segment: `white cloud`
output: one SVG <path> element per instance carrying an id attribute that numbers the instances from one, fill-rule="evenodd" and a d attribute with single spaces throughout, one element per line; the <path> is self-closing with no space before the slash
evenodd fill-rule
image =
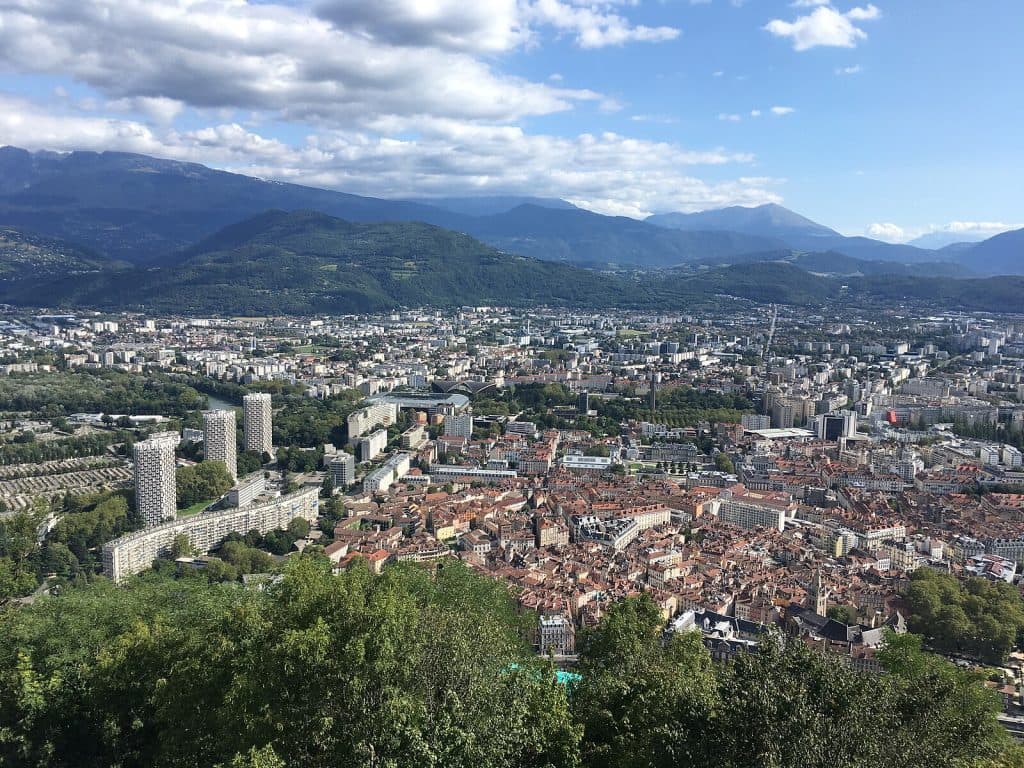
<path id="1" fill-rule="evenodd" d="M 903 228 L 893 223 L 884 222 L 882 223 L 873 223 L 867 229 L 867 234 L 871 237 L 890 242 L 905 242 L 908 238 L 906 233 Z"/>
<path id="2" fill-rule="evenodd" d="M 943 224 L 930 224 L 926 226 L 903 227 L 890 223 L 873 224 L 868 227 L 867 235 L 891 242 L 907 242 L 924 235 L 945 234 L 953 236 L 950 241 L 958 239 L 969 242 L 980 241 L 1004 232 L 1024 227 L 1024 224 L 1014 224 L 1002 222 L 980 221 L 953 221 Z"/>
<path id="3" fill-rule="evenodd" d="M 251 4 L 241 0 L 90 0 L 6 0 L 0 28 L 0 65 L 12 71 L 67 76 L 94 88 L 109 99 L 165 99 L 201 108 L 275 111 L 284 120 L 358 124 L 365 115 L 454 116 L 469 120 L 503 121 L 566 110 L 583 101 L 600 101 L 600 94 L 528 81 L 496 72 L 490 63 L 465 52 L 429 46 L 403 46 L 339 29 L 294 7 L 270 4 Z"/>
<path id="4" fill-rule="evenodd" d="M 523 16 L 527 23 L 553 27 L 557 30 L 574 34 L 576 43 L 583 48 L 599 48 L 612 45 L 622 45 L 629 42 L 661 42 L 675 39 L 680 33 L 678 29 L 666 26 L 652 27 L 631 25 L 627 19 L 606 9 L 607 3 L 578 0 L 534 0 L 524 5 Z M 414 3 L 420 0 L 408 0 Z"/>
<path id="5" fill-rule="evenodd" d="M 929 231 L 933 232 L 940 231 L 949 233 L 990 237 L 1003 232 L 1019 228 L 1023 225 L 997 222 L 954 221 L 944 225 L 930 227 Z"/>
<path id="6" fill-rule="evenodd" d="M 853 65 L 851 66 L 836 68 L 835 73 L 838 75 L 852 75 L 860 73 L 862 69 L 860 65 Z"/>
<path id="7" fill-rule="evenodd" d="M 680 33 L 676 28 L 633 25 L 627 19 L 611 10 L 616 0 L 489 0 L 485 2 L 468 2 L 460 0 L 323 0 L 314 6 L 317 13 L 343 30 L 360 32 L 377 41 L 404 46 L 431 46 L 458 51 L 503 52 L 517 47 L 535 38 L 540 28 L 552 26 L 557 32 L 574 34 L 577 45 L 586 48 L 596 48 L 633 42 L 657 42 L 674 39 Z"/>
<path id="8" fill-rule="evenodd" d="M 529 134 L 515 126 L 480 125 L 451 119 L 431 119 L 418 122 L 416 138 L 399 138 L 383 129 L 399 125 L 384 117 L 369 130 L 332 129 L 310 134 L 293 145 L 267 136 L 237 123 L 214 124 L 188 131 L 151 127 L 140 122 L 89 115 L 55 113 L 52 108 L 0 93 L 0 142 L 35 149 L 71 150 L 78 149 L 129 151 L 206 164 L 255 176 L 383 197 L 490 194 L 524 194 L 563 197 L 595 211 L 642 217 L 654 211 L 692 211 L 715 207 L 781 202 L 778 179 L 744 176 L 712 184 L 692 175 L 692 169 L 702 166 L 750 165 L 754 156 L 717 149 L 695 151 L 670 143 L 635 139 L 613 133 L 585 134 L 569 137 Z"/>
<path id="9" fill-rule="evenodd" d="M 846 15 L 849 19 L 859 21 L 866 21 L 879 19 L 881 15 L 880 10 L 871 3 L 864 7 L 856 7 L 850 10 Z"/>
<path id="10" fill-rule="evenodd" d="M 724 71 L 718 70 L 712 73 L 713 78 L 714 77 L 721 77 L 724 75 Z"/>
<path id="11" fill-rule="evenodd" d="M 753 109 L 750 113 L 751 118 L 752 117 L 760 117 L 762 113 L 761 110 L 757 109 Z"/>
<path id="12" fill-rule="evenodd" d="M 831 0 L 793 0 L 795 1 L 789 4 L 793 7 L 803 8 L 808 7 L 814 7 L 831 4 Z"/>
<path id="13" fill-rule="evenodd" d="M 660 115 L 638 114 L 630 116 L 630 120 L 634 122 L 644 122 L 662 124 L 666 125 L 678 123 L 678 119 L 673 117 Z"/>
<path id="14" fill-rule="evenodd" d="M 818 5 L 813 11 L 790 22 L 779 19 L 772 20 L 763 28 L 774 36 L 791 39 L 795 51 L 803 51 L 820 46 L 855 48 L 858 42 L 867 38 L 867 34 L 853 23 L 878 19 L 881 14 L 878 8 L 870 4 L 865 7 L 856 7 L 844 14 L 829 5 Z"/>
<path id="15" fill-rule="evenodd" d="M 722 121 L 731 122 L 740 122 L 742 118 L 739 114 L 729 113 L 720 113 L 718 116 L 718 120 Z"/>
<path id="16" fill-rule="evenodd" d="M 794 108 L 787 106 L 772 106 L 770 110 L 774 115 L 779 116 L 784 116 L 796 112 Z"/>

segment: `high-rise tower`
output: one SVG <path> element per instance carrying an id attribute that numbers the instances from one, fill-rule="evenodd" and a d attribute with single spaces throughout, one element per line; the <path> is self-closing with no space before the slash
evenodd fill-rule
<path id="1" fill-rule="evenodd" d="M 156 525 L 176 515 L 175 451 L 180 436 L 175 432 L 161 432 L 135 444 L 133 448 L 135 495 L 136 510 L 147 527 Z"/>
<path id="2" fill-rule="evenodd" d="M 266 393 L 254 393 L 243 396 L 243 422 L 245 450 L 263 454 L 272 454 L 272 406 L 271 395 Z"/>
<path id="3" fill-rule="evenodd" d="M 234 411 L 226 410 L 213 410 L 204 413 L 204 444 L 205 460 L 223 462 L 232 478 L 236 479 L 237 473 L 236 452 L 236 421 Z"/>

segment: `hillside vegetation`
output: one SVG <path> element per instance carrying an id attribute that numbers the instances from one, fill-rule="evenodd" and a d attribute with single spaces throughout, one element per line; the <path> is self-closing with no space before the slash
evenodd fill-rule
<path id="1" fill-rule="evenodd" d="M 0 624 L 0 763 L 11 768 L 85 768 L 181 766 L 344 768 L 684 768 L 711 765 L 727 768 L 831 768 L 836 765 L 884 765 L 896 768 L 988 765 L 1011 748 L 995 717 L 999 702 L 978 680 L 921 651 L 912 637 L 899 638 L 882 653 L 889 675 L 863 675 L 798 643 L 767 638 L 758 652 L 724 666 L 713 664 L 697 633 L 682 633 L 663 639 L 661 613 L 649 597 L 628 599 L 608 609 L 599 626 L 580 636 L 579 680 L 566 689 L 523 640 L 529 614 L 519 614 L 506 587 L 448 560 L 435 573 L 406 563 L 374 576 L 363 565 L 336 577 L 327 558 L 307 554 L 289 563 L 282 582 L 262 591 L 210 581 L 195 571 L 176 580 L 153 572 L 121 589 L 103 581 L 2 614 Z"/>

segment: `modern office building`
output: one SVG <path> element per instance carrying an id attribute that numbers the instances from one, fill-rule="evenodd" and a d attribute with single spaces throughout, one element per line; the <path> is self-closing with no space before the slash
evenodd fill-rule
<path id="1" fill-rule="evenodd" d="M 102 550 L 104 574 L 116 583 L 151 567 L 155 559 L 170 552 L 175 538 L 180 535 L 186 535 L 194 551 L 204 553 L 217 546 L 232 532 L 247 532 L 254 529 L 263 534 L 286 526 L 298 516 L 314 524 L 319 514 L 319 486 L 313 486 L 262 503 L 201 513 L 193 516 L 167 521 L 153 527 L 127 534 L 104 545 Z"/>
<path id="2" fill-rule="evenodd" d="M 176 510 L 175 452 L 180 436 L 175 432 L 161 432 L 135 444 L 133 450 L 136 509 L 146 527 L 157 525 L 170 518 L 175 518 Z"/>
<path id="3" fill-rule="evenodd" d="M 234 411 L 225 410 L 204 411 L 204 456 L 206 461 L 219 461 L 225 464 L 232 479 L 237 478 L 236 445 L 236 421 Z"/>
<path id="4" fill-rule="evenodd" d="M 271 395 L 267 393 L 254 393 L 243 396 L 243 422 L 245 450 L 261 454 L 265 453 L 273 455 L 272 442 L 272 402 Z"/>
<path id="5" fill-rule="evenodd" d="M 354 456 L 346 452 L 339 452 L 329 461 L 328 468 L 332 482 L 335 488 L 346 488 L 354 483 L 355 479 L 355 460 Z"/>

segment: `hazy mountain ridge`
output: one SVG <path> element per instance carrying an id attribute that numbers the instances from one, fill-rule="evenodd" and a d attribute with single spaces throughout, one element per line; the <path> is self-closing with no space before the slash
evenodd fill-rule
<path id="1" fill-rule="evenodd" d="M 470 304 L 551 305 L 598 308 L 629 307 L 680 309 L 723 295 L 754 301 L 816 306 L 848 299 L 861 302 L 941 300 L 946 307 L 1023 312 L 1024 278 L 965 280 L 884 275 L 849 280 L 818 275 L 785 260 L 752 261 L 694 271 L 689 267 L 643 274 L 638 278 L 604 274 L 583 268 L 504 253 L 466 235 L 421 223 L 361 223 L 344 221 L 318 212 L 268 211 L 216 233 L 161 267 L 112 268 L 76 276 L 46 276 L 0 282 L 0 301 L 23 306 L 91 307 L 115 311 L 144 309 L 179 313 L 218 314 L 298 314 L 379 311 L 401 306 L 457 306 Z"/>
<path id="2" fill-rule="evenodd" d="M 778 205 L 727 208 L 692 214 L 665 214 L 642 220 L 596 214 L 559 200 L 510 196 L 490 198 L 439 198 L 434 201 L 450 210 L 418 200 L 386 200 L 259 179 L 189 163 L 118 152 L 31 153 L 10 146 L 0 148 L 0 225 L 71 242 L 113 259 L 155 266 L 179 264 L 182 252 L 226 227 L 270 209 L 319 211 L 352 222 L 423 222 L 467 234 L 509 253 L 603 269 L 648 270 L 687 264 L 729 263 L 746 255 L 777 251 L 794 251 L 816 254 L 813 266 L 790 257 L 790 262 L 822 274 L 917 273 L 893 266 L 853 268 L 849 259 L 918 266 L 926 274 L 959 275 L 955 262 L 979 274 L 1024 273 L 1024 259 L 1011 239 L 987 246 L 952 246 L 936 251 L 842 235 Z M 496 211 L 485 215 L 468 215 L 466 211 Z M 950 262 L 948 267 L 932 267 L 937 262 Z"/>

